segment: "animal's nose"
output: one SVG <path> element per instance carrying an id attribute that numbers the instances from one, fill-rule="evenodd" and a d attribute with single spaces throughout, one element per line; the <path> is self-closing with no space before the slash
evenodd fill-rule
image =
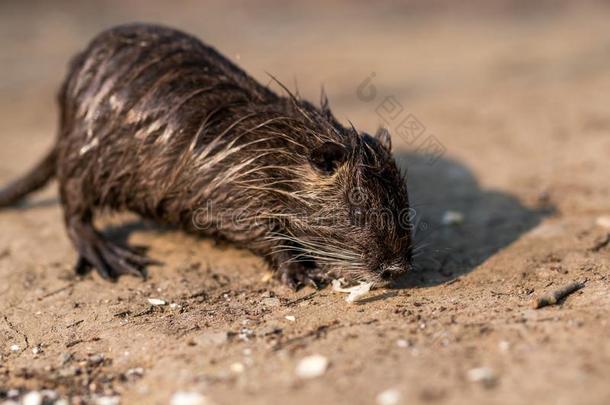
<path id="1" fill-rule="evenodd" d="M 380 277 L 385 280 L 391 279 L 403 273 L 407 270 L 407 266 L 402 262 L 395 262 L 391 264 L 384 266 L 380 274 Z"/>

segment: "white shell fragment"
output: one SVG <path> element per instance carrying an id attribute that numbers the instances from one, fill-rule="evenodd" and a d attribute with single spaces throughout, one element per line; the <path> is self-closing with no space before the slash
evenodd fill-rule
<path id="1" fill-rule="evenodd" d="M 296 317 L 292 315 L 287 315 L 286 314 L 285 319 L 291 322 L 295 322 L 296 321 Z"/>
<path id="2" fill-rule="evenodd" d="M 357 301 L 370 292 L 373 283 L 360 283 L 359 285 L 351 287 L 342 287 L 344 280 L 342 279 L 336 279 L 332 281 L 332 287 L 334 292 L 350 293 L 346 299 L 347 302 L 352 303 Z"/>
<path id="3" fill-rule="evenodd" d="M 153 305 L 154 306 L 161 306 L 166 305 L 166 301 L 162 300 L 163 299 L 149 298 L 148 300 L 149 304 Z"/>
<path id="4" fill-rule="evenodd" d="M 327 358 L 318 354 L 313 355 L 302 358 L 297 365 L 295 372 L 298 377 L 304 379 L 310 379 L 318 377 L 322 375 L 326 372 L 329 362 Z"/>
<path id="5" fill-rule="evenodd" d="M 10 346 L 10 351 L 15 353 L 20 351 L 21 350 L 19 346 L 15 344 L 14 344 Z"/>

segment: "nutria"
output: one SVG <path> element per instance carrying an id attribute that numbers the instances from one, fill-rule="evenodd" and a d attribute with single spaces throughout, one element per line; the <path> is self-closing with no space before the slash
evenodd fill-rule
<path id="1" fill-rule="evenodd" d="M 94 214 L 103 211 L 130 211 L 162 224 L 180 227 L 187 231 L 231 241 L 264 257 L 282 281 L 293 288 L 308 283 L 316 285 L 332 275 L 373 282 L 386 282 L 409 270 L 411 259 L 411 236 L 408 211 L 409 205 L 405 179 L 392 157 L 389 133 L 381 128 L 374 137 L 340 124 L 330 111 L 325 95 L 319 108 L 284 89 L 284 97 L 263 86 L 212 48 L 189 35 L 176 30 L 154 25 L 135 24 L 113 28 L 98 35 L 71 63 L 68 75 L 59 93 L 60 123 L 57 141 L 47 157 L 27 175 L 0 191 L 0 207 L 13 204 L 57 176 L 68 235 L 79 255 L 76 271 L 82 273 L 93 267 L 103 278 L 114 279 L 123 274 L 146 275 L 146 266 L 152 262 L 142 252 L 108 241 L 93 225 Z"/>

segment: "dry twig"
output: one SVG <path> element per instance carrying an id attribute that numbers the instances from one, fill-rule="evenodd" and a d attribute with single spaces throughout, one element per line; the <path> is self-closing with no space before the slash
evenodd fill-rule
<path id="1" fill-rule="evenodd" d="M 584 282 L 573 282 L 553 291 L 545 293 L 537 298 L 532 302 L 532 308 L 537 309 L 550 305 L 555 305 L 564 298 L 573 293 L 579 290 L 585 286 Z"/>

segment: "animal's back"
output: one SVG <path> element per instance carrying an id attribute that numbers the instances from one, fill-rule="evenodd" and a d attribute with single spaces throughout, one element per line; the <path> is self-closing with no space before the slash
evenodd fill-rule
<path id="1" fill-rule="evenodd" d="M 210 142 L 218 131 L 214 131 L 214 123 L 209 120 L 222 106 L 269 102 L 278 98 L 272 92 L 259 84 L 213 49 L 188 34 L 161 26 L 129 25 L 114 28 L 100 34 L 92 41 L 87 49 L 75 58 L 61 93 L 62 125 L 58 147 L 58 176 L 64 195 L 78 189 L 84 205 L 131 209 L 144 215 L 175 222 L 181 218 L 164 218 L 168 214 L 163 204 L 179 183 L 177 166 L 196 138 L 196 148 L 200 148 Z"/>

